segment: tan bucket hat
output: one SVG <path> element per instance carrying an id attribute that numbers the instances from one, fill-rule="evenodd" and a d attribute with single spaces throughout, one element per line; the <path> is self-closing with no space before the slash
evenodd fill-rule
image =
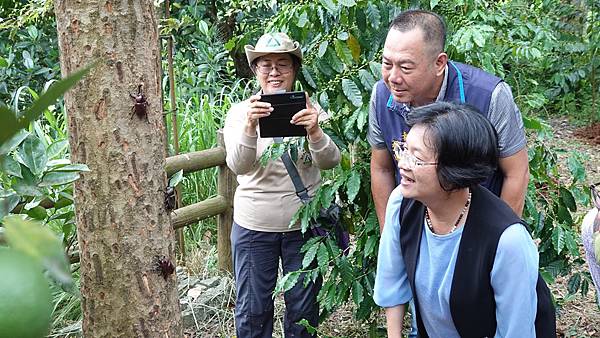
<path id="1" fill-rule="evenodd" d="M 260 37 L 255 46 L 249 45 L 244 46 L 245 51 L 249 65 L 252 66 L 252 62 L 259 57 L 265 55 L 273 53 L 289 53 L 298 57 L 301 62 L 302 60 L 302 52 L 299 43 L 291 39 L 284 33 L 267 33 Z"/>

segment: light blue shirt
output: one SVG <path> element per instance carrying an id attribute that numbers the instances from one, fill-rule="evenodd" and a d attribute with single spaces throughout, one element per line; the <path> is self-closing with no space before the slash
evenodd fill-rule
<path id="1" fill-rule="evenodd" d="M 535 337 L 535 320 L 537 304 L 536 286 L 538 275 L 538 256 L 537 249 L 526 229 L 518 223 L 508 227 L 500 237 L 490 278 L 496 304 L 496 313 L 497 329 L 494 337 Z M 460 337 L 454 325 L 450 310 L 450 293 L 457 254 L 464 227 L 458 228 L 455 232 L 445 235 L 437 235 L 431 232 L 428 227 L 424 225 L 415 279 L 420 313 L 425 327 L 430 337 Z M 400 234 L 399 213 L 402 197 L 397 187 L 390 196 L 386 210 L 385 225 L 380 244 L 374 293 L 375 303 L 383 307 L 391 307 L 406 303 L 413 298 L 400 247 Z"/>

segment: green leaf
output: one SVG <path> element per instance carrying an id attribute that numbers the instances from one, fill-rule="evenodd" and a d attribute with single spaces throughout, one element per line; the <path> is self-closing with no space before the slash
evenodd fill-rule
<path id="1" fill-rule="evenodd" d="M 376 236 L 370 236 L 367 240 L 365 246 L 364 253 L 364 257 L 366 257 L 370 256 L 374 253 L 377 242 L 377 240 Z"/>
<path id="2" fill-rule="evenodd" d="M 305 66 L 301 68 L 301 71 L 305 80 L 309 86 L 310 86 L 314 89 L 318 88 L 312 76 L 309 71 L 308 67 L 306 66 Z"/>
<path id="3" fill-rule="evenodd" d="M 536 130 L 539 131 L 543 129 L 542 124 L 540 120 L 534 117 L 528 117 L 523 115 L 522 118 L 525 128 L 532 130 Z"/>
<path id="4" fill-rule="evenodd" d="M 26 212 L 28 216 L 34 219 L 39 220 L 44 220 L 47 216 L 47 214 L 46 209 L 40 206 L 36 206 L 36 207 L 30 209 Z"/>
<path id="5" fill-rule="evenodd" d="M 49 171 L 58 172 L 89 172 L 90 170 L 88 166 L 84 164 L 67 164 L 69 165 L 64 165 L 53 167 L 50 168 Z"/>
<path id="6" fill-rule="evenodd" d="M 183 179 L 183 170 L 184 169 L 180 170 L 174 174 L 173 174 L 169 180 L 168 185 L 172 187 L 176 187 Z"/>
<path id="7" fill-rule="evenodd" d="M 354 59 L 351 50 L 349 49 L 347 44 L 342 40 L 335 40 L 334 45 L 336 53 L 340 60 L 347 64 L 352 64 Z"/>
<path id="8" fill-rule="evenodd" d="M 553 229 L 551 237 L 553 246 L 556 252 L 556 253 L 560 255 L 564 247 L 564 237 L 565 237 L 563 228 L 561 226 L 557 226 Z"/>
<path id="9" fill-rule="evenodd" d="M 577 182 L 581 182 L 585 181 L 586 173 L 585 174 L 585 169 L 583 165 L 579 160 L 577 157 L 578 156 L 570 155 L 567 161 L 567 165 L 571 174 L 573 178 L 572 182 L 574 183 Z"/>
<path id="10" fill-rule="evenodd" d="M 370 61 L 369 63 L 369 67 L 374 77 L 378 79 L 382 77 L 381 69 L 382 67 L 381 63 Z"/>
<path id="11" fill-rule="evenodd" d="M 21 180 L 22 179 L 17 179 L 15 183 L 12 184 L 12 188 L 20 195 L 25 196 L 43 196 L 44 194 L 42 190 L 31 182 L 27 182 L 25 179 Z"/>
<path id="12" fill-rule="evenodd" d="M 326 52 L 329 44 L 328 40 L 324 40 L 324 41 L 320 43 L 317 55 L 320 58 L 324 56 Z"/>
<path id="13" fill-rule="evenodd" d="M 571 192 L 565 188 L 564 187 L 560 187 L 559 192 L 560 190 L 560 195 L 561 199 L 564 204 L 570 211 L 575 212 L 577 208 L 575 200 Z"/>
<path id="14" fill-rule="evenodd" d="M 303 268 L 307 268 L 310 266 L 314 259 L 317 253 L 318 247 L 319 249 L 319 242 L 317 242 L 309 248 L 305 254 L 303 259 L 302 266 Z"/>
<path id="15" fill-rule="evenodd" d="M 305 27 L 309 20 L 308 19 L 307 13 L 304 10 L 299 17 L 298 17 L 296 25 L 301 28 Z"/>
<path id="16" fill-rule="evenodd" d="M 347 187 L 348 203 L 350 203 L 354 200 L 360 189 L 361 178 L 359 173 L 355 170 L 356 171 L 352 171 L 346 183 Z"/>
<path id="17" fill-rule="evenodd" d="M 340 58 L 335 54 L 337 53 L 329 52 L 326 55 L 327 64 L 336 72 L 341 74 L 344 70 L 344 64 Z M 340 42 L 336 41 L 335 45 L 338 45 L 339 43 Z"/>
<path id="18" fill-rule="evenodd" d="M 329 263 L 329 254 L 327 248 L 325 244 L 321 242 L 319 245 L 317 252 L 317 262 L 320 270 L 323 272 L 327 271 Z"/>
<path id="19" fill-rule="evenodd" d="M 34 175 L 38 175 L 42 173 L 45 169 L 48 159 L 46 153 L 46 149 L 42 142 L 36 137 L 30 134 L 25 140 L 18 151 L 18 153 L 25 166 L 29 168 Z"/>
<path id="20" fill-rule="evenodd" d="M 360 69 L 358 73 L 361 83 L 365 89 L 365 90 L 370 92 L 377 81 L 370 72 L 365 69 Z"/>
<path id="21" fill-rule="evenodd" d="M 361 284 L 360 282 L 355 280 L 352 285 L 352 296 L 353 300 L 356 305 L 360 305 L 364 298 L 364 289 Z"/>
<path id="22" fill-rule="evenodd" d="M 484 37 L 479 30 L 475 29 L 474 29 L 472 33 L 473 40 L 478 47 L 484 47 L 485 43 L 485 39 Z"/>
<path id="23" fill-rule="evenodd" d="M 0 66 L 1 68 L 8 67 L 9 63 L 8 62 L 5 58 L 1 57 L 0 58 Z"/>
<path id="24" fill-rule="evenodd" d="M 79 178 L 80 176 L 78 172 L 71 172 L 53 171 L 47 173 L 43 176 L 42 180 L 39 185 L 41 187 L 53 186 L 57 186 L 67 184 L 73 182 Z"/>
<path id="25" fill-rule="evenodd" d="M 63 246 L 61 240 L 47 227 L 43 226 L 39 223 L 22 219 L 21 217 L 15 215 L 6 217 L 4 219 L 6 242 L 14 249 L 20 251 L 32 257 L 41 263 L 47 270 L 51 277 L 64 286 L 72 286 L 73 283 L 70 271 L 70 266 L 63 250 Z"/>
<path id="26" fill-rule="evenodd" d="M 329 110 L 329 98 L 327 92 L 323 91 L 319 96 L 319 102 L 321 106 L 325 111 Z"/>
<path id="27" fill-rule="evenodd" d="M 356 84 L 356 83 L 349 79 L 342 79 L 342 89 L 345 95 L 352 104 L 356 107 L 361 107 L 363 103 L 362 99 L 362 95 L 360 90 Z"/>
<path id="28" fill-rule="evenodd" d="M 352 7 L 356 5 L 356 4 L 355 0 L 339 0 L 338 3 L 346 7 Z"/>
<path id="29" fill-rule="evenodd" d="M 567 287 L 569 294 L 575 294 L 579 290 L 581 282 L 581 275 L 580 273 L 576 273 L 571 276 L 571 277 L 568 282 Z"/>
<path id="30" fill-rule="evenodd" d="M 371 27 L 376 29 L 380 27 L 381 21 L 381 15 L 378 7 L 372 3 L 368 3 L 366 12 L 367 16 L 367 18 L 371 26 Z"/>
<path id="31" fill-rule="evenodd" d="M 47 152 L 47 156 L 50 160 L 51 159 L 61 154 L 68 146 L 69 145 L 68 140 L 61 140 L 53 143 L 48 147 Z"/>
<path id="32" fill-rule="evenodd" d="M 330 11 L 330 14 L 335 15 L 338 10 L 338 9 L 337 5 L 332 1 L 334 0 L 320 0 L 321 5 L 326 8 L 329 13 Z"/>
<path id="33" fill-rule="evenodd" d="M 10 175 L 22 178 L 21 169 L 21 165 L 16 161 L 15 161 L 13 157 L 9 155 L 3 155 L 5 156 L 0 155 L 0 166 L 3 172 L 7 174 L 8 175 Z"/>
<path id="34" fill-rule="evenodd" d="M 296 285 L 300 276 L 301 272 L 302 271 L 295 271 L 287 274 L 282 277 L 277 284 L 276 288 L 273 294 L 273 299 L 277 294 L 285 292 L 289 290 Z"/>

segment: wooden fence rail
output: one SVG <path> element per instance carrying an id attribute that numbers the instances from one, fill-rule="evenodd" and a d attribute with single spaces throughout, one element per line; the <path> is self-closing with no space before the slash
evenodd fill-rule
<path id="1" fill-rule="evenodd" d="M 231 229 L 233 221 L 233 197 L 237 184 L 236 177 L 226 165 L 225 158 L 225 150 L 222 131 L 218 130 L 218 144 L 216 148 L 173 156 L 166 159 L 165 170 L 169 176 L 183 169 L 185 174 L 213 167 L 218 167 L 218 177 L 217 196 L 208 199 L 197 203 L 179 208 L 171 212 L 172 225 L 176 229 L 182 228 L 210 217 L 217 216 L 217 237 L 218 265 L 221 270 L 232 272 L 232 264 L 230 238 Z M 78 251 L 68 255 L 71 263 L 79 262 Z M 48 200 L 48 207 L 53 207 L 53 202 Z M 2 234 L 0 234 L 0 244 L 4 241 Z M 18 211 L 17 206 L 13 212 Z"/>

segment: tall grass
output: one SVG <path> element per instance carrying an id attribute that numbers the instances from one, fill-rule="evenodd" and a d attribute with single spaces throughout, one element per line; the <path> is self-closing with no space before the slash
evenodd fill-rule
<path id="1" fill-rule="evenodd" d="M 216 76 L 205 78 L 201 77 L 204 73 L 198 71 L 206 60 L 199 60 L 200 64 L 196 67 L 191 66 L 192 60 L 181 60 L 176 56 L 174 64 L 174 70 L 176 82 L 176 99 L 177 126 L 180 154 L 213 148 L 217 146 L 217 131 L 223 127 L 227 111 L 232 105 L 249 97 L 255 82 L 245 79 L 234 79 L 223 73 L 219 74 L 218 81 L 208 82 Z M 182 205 L 189 205 L 213 197 L 217 194 L 217 168 L 211 168 L 186 175 L 182 183 Z M 194 225 L 186 226 L 185 231 L 186 252 L 198 246 L 200 241 L 205 241 L 212 244 L 216 243 L 216 218 L 209 218 Z M 174 144 L 172 110 L 167 89 L 164 93 L 165 100 L 164 107 L 168 142 L 170 155 L 174 154 Z M 168 82 L 165 80 L 164 89 L 168 88 Z M 203 67 L 213 69 L 219 67 Z M 164 69 L 169 66 L 165 64 Z"/>

